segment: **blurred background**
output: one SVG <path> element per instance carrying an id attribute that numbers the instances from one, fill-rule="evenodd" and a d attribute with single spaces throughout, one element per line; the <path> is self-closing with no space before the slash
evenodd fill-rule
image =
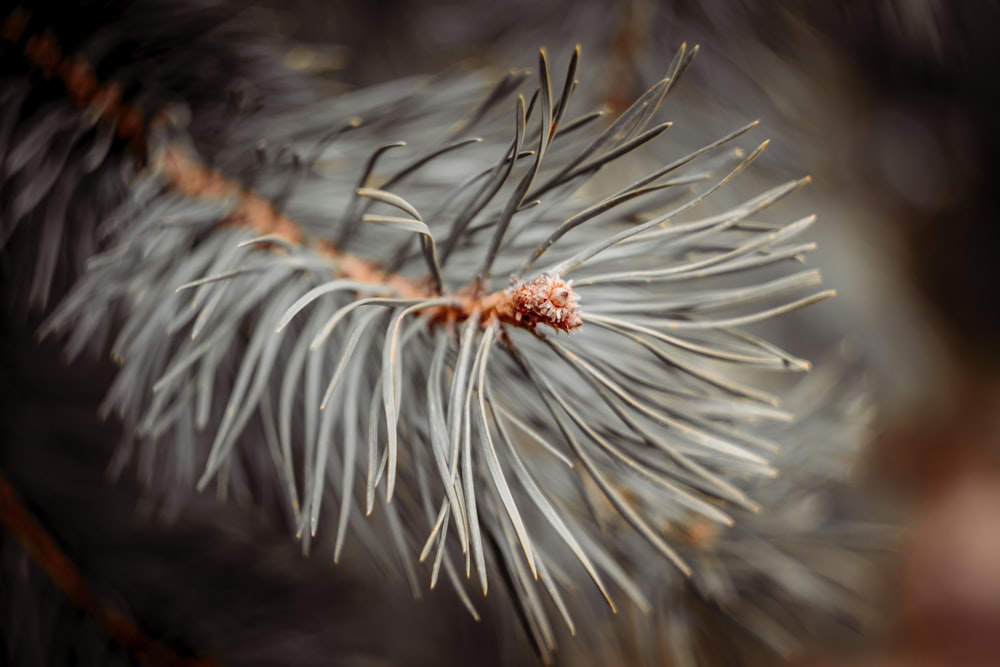
<path id="1" fill-rule="evenodd" d="M 884 575 L 883 621 L 872 647 L 845 658 L 820 650 L 802 658 L 802 664 L 894 666 L 1000 665 L 1000 284 L 994 259 L 998 245 L 998 182 L 992 167 L 1000 148 L 995 100 L 1000 99 L 1000 3 L 928 0 L 822 3 L 787 0 L 626 0 L 622 2 L 403 0 L 268 0 L 252 9 L 283 40 L 287 65 L 321 78 L 331 94 L 405 77 L 457 69 L 482 71 L 488 80 L 514 67 L 533 67 L 539 45 L 547 47 L 559 71 L 575 44 L 582 45 L 581 92 L 594 105 L 619 111 L 663 74 L 680 43 L 701 45 L 700 54 L 664 110 L 681 145 L 697 147 L 757 117 L 759 135 L 773 140 L 744 186 L 753 192 L 781 180 L 810 174 L 815 181 L 783 209 L 788 215 L 818 213 L 816 263 L 840 296 L 772 325 L 767 334 L 796 355 L 818 360 L 846 348 L 865 376 L 878 412 L 872 441 L 857 465 L 858 490 L 892 506 L 906 527 Z M 325 602 L 277 596 L 287 633 L 271 647 L 212 648 L 245 664 L 280 664 L 291 655 L 309 655 L 314 664 L 384 641 L 385 608 L 394 609 L 389 621 L 413 628 L 381 664 L 394 664 L 404 654 L 414 664 L 466 664 L 486 646 L 502 641 L 458 612 L 432 620 L 407 598 L 385 589 L 378 593 L 393 604 L 340 606 L 342 632 L 325 638 L 310 609 L 330 610 L 327 596 L 352 595 L 352 572 L 318 572 L 313 562 L 307 571 L 286 575 L 298 585 L 320 581 Z M 53 348 L 36 348 L 23 328 L 7 323 L 4 342 L 4 404 L 31 408 L 57 417 L 46 435 L 53 442 L 70 437 L 109 443 L 87 412 L 92 392 L 67 383 Z M 36 489 L 32 508 L 54 525 L 73 526 L 132 495 L 120 489 L 94 492 L 76 501 L 44 476 L 53 467 L 78 471 L 80 489 L 99 486 L 105 444 L 80 449 L 70 463 L 42 447 L 29 452 L 4 449 L 3 466 L 22 488 Z M 130 557 L 106 555 L 131 547 L 138 554 L 159 551 L 157 569 L 136 573 L 131 585 L 148 590 L 204 569 L 204 563 L 172 562 L 160 533 L 132 527 L 79 540 L 68 527 L 59 538 L 76 546 L 86 569 L 104 573 Z M 266 538 L 264 553 L 232 575 L 232 588 L 282 571 L 283 535 L 261 537 L 252 520 L 213 505 L 177 540 L 212 540 L 212 526 L 227 525 L 240 537 L 218 548 L 237 551 Z M 199 649 L 216 641 L 210 617 L 193 624 L 180 609 L 161 619 L 160 637 L 177 635 Z M 239 638 L 274 623 L 274 614 L 254 611 L 271 593 L 248 594 Z M 495 664 L 519 664 L 528 649 L 512 645 L 491 654 Z M 22 609 L 7 608 L 3 618 L 7 645 L 14 644 Z M 189 602 L 192 615 L 214 603 L 197 599 Z M 109 368 L 73 371 L 97 378 Z M 225 571 L 232 560 L 221 554 L 216 566 Z M 125 510 L 114 521 L 137 523 Z M 283 579 L 273 589 L 287 591 L 294 585 Z"/>

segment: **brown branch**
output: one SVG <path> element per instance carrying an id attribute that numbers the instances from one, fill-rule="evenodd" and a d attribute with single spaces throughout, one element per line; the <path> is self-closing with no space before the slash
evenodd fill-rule
<path id="1" fill-rule="evenodd" d="M 192 198 L 211 199 L 236 198 L 237 206 L 220 226 L 247 228 L 262 236 L 271 236 L 293 246 L 307 247 L 334 261 L 338 277 L 374 285 L 384 285 L 392 292 L 405 298 L 428 299 L 438 296 L 427 278 L 412 279 L 383 271 L 378 264 L 343 253 L 333 244 L 323 239 L 310 239 L 301 225 L 278 212 L 269 201 L 225 177 L 222 173 L 209 169 L 182 147 L 169 144 L 158 151 L 150 166 L 178 193 Z M 434 323 L 463 322 L 478 310 L 483 326 L 501 323 L 534 331 L 540 323 L 559 331 L 570 331 L 582 325 L 572 284 L 554 276 L 540 276 L 531 282 L 514 285 L 505 290 L 485 294 L 477 280 L 454 294 L 455 302 L 451 305 L 429 307 L 421 313 Z M 84 111 L 99 114 L 100 121 L 115 123 L 117 136 L 143 157 L 143 164 L 150 159 L 144 132 L 149 125 L 164 121 L 165 116 L 158 114 L 148 123 L 138 108 L 123 104 L 119 87 L 115 83 L 100 85 L 89 65 L 79 57 L 64 55 L 55 37 L 46 32 L 27 36 L 23 46 L 24 55 L 45 78 L 61 80 L 70 98 Z M 16 44 L 26 37 L 27 19 L 23 10 L 13 10 L 0 25 L 0 38 Z"/>
<path id="2" fill-rule="evenodd" d="M 209 659 L 181 656 L 168 647 L 144 634 L 133 622 L 122 614 L 106 608 L 101 602 L 68 556 L 63 552 L 41 524 L 24 506 L 7 480 L 0 473 L 0 523 L 63 594 L 73 606 L 98 620 L 112 641 L 116 643 L 141 662 L 152 667 L 215 667 L 217 663 Z"/>
<path id="3" fill-rule="evenodd" d="M 308 247 L 333 261 L 339 277 L 373 285 L 384 285 L 400 296 L 417 299 L 429 299 L 437 296 L 426 278 L 413 279 L 385 272 L 375 263 L 343 253 L 332 243 L 318 239 L 310 240 L 300 225 L 275 210 L 269 201 L 225 178 L 220 172 L 208 169 L 181 147 L 167 144 L 152 165 L 174 191 L 189 197 L 204 199 L 235 198 L 237 203 L 233 212 L 223 221 L 222 226 L 247 228 L 262 236 L 274 237 L 292 246 Z M 467 319 L 478 310 L 484 326 L 498 322 L 534 331 L 537 325 L 544 324 L 558 331 L 572 331 L 583 324 L 578 312 L 578 298 L 573 290 L 571 281 L 563 281 L 557 276 L 542 275 L 528 283 L 522 283 L 490 293 L 484 293 L 476 281 L 453 295 L 456 303 L 450 305 L 429 307 L 422 313 L 435 323 L 456 323 Z"/>
<path id="4" fill-rule="evenodd" d="M 67 56 L 63 54 L 56 38 L 48 32 L 24 36 L 28 26 L 27 13 L 21 9 L 15 9 L 8 14 L 0 25 L 0 39 L 16 44 L 24 38 L 23 54 L 43 78 L 62 82 L 70 98 L 82 109 L 97 116 L 98 121 L 111 123 L 116 127 L 116 136 L 139 153 L 145 153 L 145 137 L 146 123 L 142 112 L 137 108 L 123 103 L 120 87 L 115 83 L 100 84 L 88 63 L 76 56 Z"/>

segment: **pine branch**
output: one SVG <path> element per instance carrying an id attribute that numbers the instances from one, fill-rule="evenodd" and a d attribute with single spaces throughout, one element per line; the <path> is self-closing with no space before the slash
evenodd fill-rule
<path id="1" fill-rule="evenodd" d="M 779 574 L 799 561 L 768 543 L 771 534 L 787 538 L 768 485 L 779 465 L 770 431 L 790 418 L 773 395 L 751 384 L 760 372 L 799 373 L 811 365 L 744 329 L 833 296 L 818 290 L 818 271 L 784 272 L 789 261 L 802 261 L 813 245 L 796 240 L 815 220 L 773 221 L 770 209 L 809 182 L 799 178 L 733 204 L 726 194 L 768 146 L 766 140 L 747 152 L 738 145 L 756 124 L 746 125 L 623 186 L 612 172 L 637 151 L 671 136 L 657 114 L 698 51 L 682 46 L 662 79 L 597 133 L 590 126 L 601 115 L 573 108 L 580 54 L 574 50 L 557 94 L 547 53 L 540 50 L 535 80 L 513 73 L 485 94 L 474 75 L 362 90 L 332 100 L 254 95 L 261 108 L 236 107 L 219 149 L 194 135 L 203 114 L 215 128 L 218 108 L 178 96 L 152 108 L 126 103 L 80 59 L 15 11 L 4 22 L 5 56 L 21 60 L 44 85 L 58 84 L 63 98 L 40 112 L 26 106 L 34 87 L 9 88 L 1 108 L 17 129 L 10 148 L 3 144 L 5 237 L 40 219 L 39 267 L 26 270 L 43 305 L 64 244 L 67 202 L 85 174 L 115 171 L 123 197 L 101 196 L 83 232 L 85 266 L 39 332 L 64 339 L 70 359 L 87 349 L 111 356 L 121 367 L 101 409 L 121 421 L 124 439 L 112 465 L 118 474 L 131 465 L 151 492 L 180 498 L 197 488 L 250 504 L 276 492 L 306 554 L 320 531 L 335 535 L 335 560 L 352 536 L 372 546 L 372 556 L 387 567 L 399 566 L 417 594 L 425 563 L 434 588 L 442 570 L 465 606 L 478 615 L 461 572 L 485 595 L 499 575 L 544 660 L 557 648 L 553 612 L 572 633 L 597 621 L 577 583 L 586 581 L 613 612 L 622 594 L 639 610 L 661 609 L 676 661 L 696 655 L 677 601 L 691 594 L 711 607 L 723 599 L 754 636 L 781 654 L 792 644 L 769 610 L 756 609 L 734 578 L 744 568 L 773 578 L 789 597 L 822 607 L 824 596 Z M 650 600 L 648 582 L 668 592 Z M 267 90 L 266 69 L 252 80 Z M 290 88 L 316 85 L 296 77 Z"/>

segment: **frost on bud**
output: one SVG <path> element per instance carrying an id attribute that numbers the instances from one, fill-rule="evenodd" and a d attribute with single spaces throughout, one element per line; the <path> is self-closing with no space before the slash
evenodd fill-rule
<path id="1" fill-rule="evenodd" d="M 532 329 L 540 323 L 562 331 L 571 331 L 583 325 L 579 315 L 578 298 L 572 286 L 572 281 L 564 281 L 557 275 L 544 274 L 527 283 L 519 283 L 508 288 L 505 294 L 509 299 L 507 318 L 517 325 Z"/>

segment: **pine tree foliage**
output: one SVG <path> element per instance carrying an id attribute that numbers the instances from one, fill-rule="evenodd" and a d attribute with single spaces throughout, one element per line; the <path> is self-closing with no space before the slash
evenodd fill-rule
<path id="1" fill-rule="evenodd" d="M 85 26 L 40 23 L 55 16 L 40 6 L 5 23 L 0 121 L 4 237 L 33 301 L 48 312 L 39 335 L 60 340 L 70 360 L 84 353 L 110 355 L 120 367 L 100 411 L 121 424 L 122 442 L 111 464 L 114 474 L 135 474 L 152 495 L 177 501 L 207 489 L 242 506 L 277 505 L 307 554 L 317 536 L 333 536 L 335 561 L 355 541 L 385 570 L 399 569 L 415 593 L 444 580 L 474 617 L 486 592 L 503 586 L 541 657 L 550 660 L 567 631 L 598 652 L 609 613 L 628 607 L 644 612 L 642 653 L 667 652 L 674 664 L 730 664 L 741 643 L 718 649 L 700 628 L 735 623 L 757 645 L 788 655 L 822 619 L 856 618 L 861 610 L 852 550 L 876 544 L 866 529 L 811 508 L 822 488 L 840 483 L 844 459 L 861 437 L 850 425 L 866 421 L 843 386 L 810 394 L 800 425 L 776 394 L 754 385 L 763 374 L 800 374 L 811 365 L 757 336 L 754 325 L 827 298 L 817 271 L 800 266 L 813 245 L 803 237 L 815 218 L 787 220 L 771 209 L 809 181 L 778 183 L 749 199 L 728 194 L 766 147 L 749 123 L 692 152 L 682 151 L 637 179 L 621 177 L 635 152 L 671 142 L 670 97 L 698 50 L 682 46 L 660 80 L 616 118 L 577 103 L 579 49 L 557 70 L 543 49 L 533 72 L 513 71 L 488 87 L 473 73 L 407 80 L 328 97 L 320 84 L 280 70 L 258 36 L 245 35 L 230 8 L 112 3 L 111 9 L 80 6 Z M 54 308 L 46 302 L 57 274 L 71 287 Z"/>

